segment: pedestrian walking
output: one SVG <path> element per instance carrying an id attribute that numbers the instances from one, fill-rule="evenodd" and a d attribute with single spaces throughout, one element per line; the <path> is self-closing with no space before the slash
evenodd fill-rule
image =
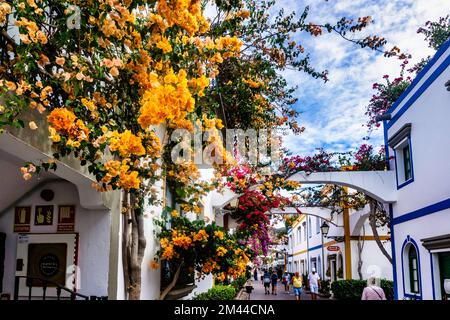
<path id="1" fill-rule="evenodd" d="M 282 283 L 284 284 L 285 288 L 285 293 L 289 293 L 290 291 L 291 276 L 290 275 L 288 272 L 285 272 L 283 276 Z"/>
<path id="2" fill-rule="evenodd" d="M 380 287 L 379 283 L 379 279 L 378 279 L 374 277 L 370 277 L 367 282 L 367 286 L 364 289 L 362 295 L 361 300 L 386 300 L 385 294 L 383 289 Z"/>
<path id="3" fill-rule="evenodd" d="M 320 278 L 318 274 L 316 273 L 316 269 L 314 268 L 312 268 L 312 272 L 309 274 L 308 279 L 310 289 L 311 297 L 312 300 L 316 300 L 317 299 L 317 295 L 320 287 Z"/>
<path id="4" fill-rule="evenodd" d="M 258 279 L 258 275 L 257 268 L 255 268 L 254 271 L 254 280 L 257 281 Z"/>
<path id="5" fill-rule="evenodd" d="M 297 301 L 301 300 L 302 289 L 303 285 L 303 281 L 302 276 L 300 276 L 298 272 L 296 272 L 292 279 L 292 282 L 294 294 Z"/>
<path id="6" fill-rule="evenodd" d="M 273 295 L 277 295 L 277 288 L 278 280 L 278 276 L 276 271 L 273 271 L 272 276 L 271 274 L 272 289 L 272 293 Z"/>
<path id="7" fill-rule="evenodd" d="M 271 275 L 268 271 L 267 272 L 266 270 L 263 277 L 263 281 L 265 292 L 265 294 L 270 294 Z"/>

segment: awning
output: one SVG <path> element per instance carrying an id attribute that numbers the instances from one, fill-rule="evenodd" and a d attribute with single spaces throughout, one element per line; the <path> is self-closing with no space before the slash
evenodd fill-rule
<path id="1" fill-rule="evenodd" d="M 448 235 L 444 235 L 422 239 L 421 238 L 422 244 L 426 249 L 427 249 L 431 251 L 439 251 L 443 249 L 449 249 L 450 251 L 450 234 L 446 234 Z"/>

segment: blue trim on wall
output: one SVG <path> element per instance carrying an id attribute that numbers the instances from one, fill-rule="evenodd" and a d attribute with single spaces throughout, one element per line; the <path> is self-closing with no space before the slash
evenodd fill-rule
<path id="1" fill-rule="evenodd" d="M 387 122 L 385 119 L 383 122 L 383 132 L 384 140 L 385 156 L 386 166 L 387 170 L 390 170 L 390 155 L 388 141 L 388 137 Z"/>
<path id="2" fill-rule="evenodd" d="M 419 73 L 413 81 L 392 106 L 388 109 L 387 113 L 392 113 L 398 106 L 406 97 L 417 85 L 420 81 L 437 61 L 445 52 L 450 46 L 450 39 L 443 44 L 441 46 L 434 56 L 423 69 Z"/>
<path id="3" fill-rule="evenodd" d="M 400 216 L 393 219 L 392 224 L 394 225 L 406 222 L 415 219 L 431 214 L 450 208 L 450 198 L 447 199 L 439 202 L 420 209 L 411 212 Z"/>
<path id="4" fill-rule="evenodd" d="M 434 274 L 433 260 L 433 256 L 431 252 L 429 251 L 428 251 L 430 256 L 430 260 L 431 274 L 431 280 L 432 288 L 433 300 L 436 300 L 435 291 Z"/>
<path id="5" fill-rule="evenodd" d="M 316 250 L 322 248 L 322 245 L 318 245 L 314 247 L 308 249 L 308 251 L 311 251 Z"/>
<path id="6" fill-rule="evenodd" d="M 412 298 L 422 300 L 422 291 L 421 272 L 420 255 L 419 248 L 415 240 L 408 235 L 404 242 L 403 243 L 401 251 L 402 269 L 402 271 L 403 293 L 404 297 Z M 417 294 L 406 293 L 405 284 L 405 278 L 404 257 L 404 251 L 407 244 L 410 244 L 414 246 L 417 253 L 418 274 L 419 288 L 419 293 Z"/>
<path id="7" fill-rule="evenodd" d="M 448 56 L 443 62 L 426 80 L 423 84 L 401 108 L 392 118 L 387 125 L 388 129 L 394 125 L 397 120 L 403 115 L 426 90 L 442 73 L 450 64 L 450 56 Z M 442 89 L 445 90 L 445 88 Z"/>
<path id="8" fill-rule="evenodd" d="M 396 258 L 395 245 L 394 226 L 391 222 L 390 226 L 391 246 L 392 264 L 393 272 L 394 292 L 394 300 L 398 300 L 398 291 L 397 270 Z M 393 221 L 393 206 L 390 202 L 389 207 L 389 211 L 390 221 Z"/>

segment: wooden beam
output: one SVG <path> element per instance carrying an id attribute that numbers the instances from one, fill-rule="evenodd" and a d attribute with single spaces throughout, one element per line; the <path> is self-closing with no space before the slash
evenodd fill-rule
<path id="1" fill-rule="evenodd" d="M 350 239 L 356 241 L 360 239 L 362 240 L 369 241 L 374 241 L 375 239 L 375 237 L 373 236 L 361 236 L 363 237 L 357 236 L 351 236 Z M 380 240 L 385 241 L 390 240 L 390 236 L 379 236 Z"/>
<path id="2" fill-rule="evenodd" d="M 350 228 L 349 209 L 347 204 L 345 200 L 344 199 L 343 208 L 344 231 L 344 237 L 345 259 L 345 279 L 350 280 L 348 279 L 352 279 L 352 271 L 351 248 L 351 239 Z M 344 188 L 344 193 L 347 194 L 349 188 L 345 187 Z"/>

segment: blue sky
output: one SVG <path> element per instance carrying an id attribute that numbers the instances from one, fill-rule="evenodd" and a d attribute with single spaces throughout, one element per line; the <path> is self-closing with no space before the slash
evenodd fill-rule
<path id="1" fill-rule="evenodd" d="M 365 108 L 372 95 L 372 83 L 381 80 L 384 74 L 395 76 L 399 73 L 399 61 L 394 58 L 388 59 L 368 49 L 361 49 L 333 34 L 314 38 L 303 34 L 296 36 L 297 43 L 302 44 L 311 55 L 313 65 L 320 69 L 327 69 L 330 73 L 330 81 L 325 84 L 319 80 L 315 80 L 301 73 L 290 70 L 283 72 L 290 85 L 298 85 L 296 96 L 300 99 L 295 108 L 302 113 L 298 122 L 307 128 L 302 135 L 289 135 L 284 138 L 285 146 L 295 154 L 312 154 L 317 147 L 323 147 L 330 151 L 345 151 L 354 149 L 364 142 L 363 137 L 367 136 L 367 128 L 362 126 L 366 121 Z M 450 0 L 328 0 L 317 0 L 301 1 L 277 0 L 277 8 L 284 8 L 286 12 L 294 11 L 299 14 L 303 12 L 305 5 L 311 6 L 308 20 L 315 23 L 336 22 L 342 17 L 352 18 L 371 15 L 375 22 L 362 35 L 375 34 L 384 36 L 388 41 L 387 47 L 398 46 L 403 50 L 413 55 L 412 63 L 434 53 L 427 46 L 422 34 L 417 34 L 417 29 L 429 20 L 435 20 L 450 13 Z M 378 146 L 383 144 L 381 129 L 372 132 L 369 143 Z"/>

